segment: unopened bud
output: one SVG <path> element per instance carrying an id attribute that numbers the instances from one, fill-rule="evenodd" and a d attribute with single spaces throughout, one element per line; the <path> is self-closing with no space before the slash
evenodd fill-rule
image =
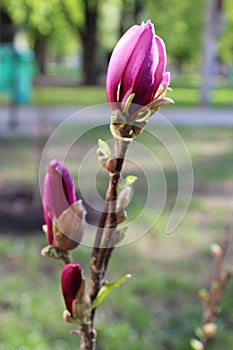
<path id="1" fill-rule="evenodd" d="M 125 238 L 126 232 L 128 228 L 129 227 L 123 227 L 119 229 L 118 228 L 115 232 L 114 239 L 115 244 L 118 244 L 119 243 Z"/>
<path id="2" fill-rule="evenodd" d="M 118 212 L 116 218 L 117 222 L 117 226 L 118 225 L 124 221 L 126 219 L 127 215 L 126 211 L 122 210 Z"/>
<path id="3" fill-rule="evenodd" d="M 209 298 L 209 295 L 207 290 L 203 288 L 204 289 L 201 289 L 198 293 L 199 298 L 200 298 L 203 303 L 207 302 Z"/>
<path id="4" fill-rule="evenodd" d="M 193 350 L 204 350 L 203 344 L 198 340 L 196 339 L 192 339 L 190 342 L 190 344 Z"/>
<path id="5" fill-rule="evenodd" d="M 131 186 L 127 186 L 119 193 L 117 201 L 116 210 L 118 211 L 123 209 L 127 207 L 129 203 L 131 198 L 132 188 Z"/>
<path id="6" fill-rule="evenodd" d="M 116 168 L 117 160 L 118 159 L 111 157 L 113 158 L 108 159 L 104 165 L 107 170 L 111 173 L 114 173 Z"/>
<path id="7" fill-rule="evenodd" d="M 75 187 L 71 176 L 68 170 L 62 162 L 57 159 L 53 159 L 49 165 L 48 171 L 44 179 L 43 209 L 44 213 L 44 217 L 46 226 L 44 228 L 48 241 L 49 245 L 54 245 L 54 235 L 57 231 L 55 225 L 56 219 L 60 217 L 64 211 L 66 211 L 76 200 Z M 56 247 L 60 248 L 59 246 Z"/>
<path id="8" fill-rule="evenodd" d="M 221 247 L 219 247 L 221 246 L 217 244 L 213 244 L 211 247 L 211 251 L 214 257 L 218 258 L 222 257 L 223 253 L 223 251 Z"/>
<path id="9" fill-rule="evenodd" d="M 86 292 L 86 284 L 85 280 L 82 275 L 82 270 L 79 264 L 75 263 L 70 263 L 65 265 L 62 272 L 61 281 L 62 291 L 67 311 L 63 314 L 63 318 L 68 322 L 78 321 L 83 322 L 90 314 L 91 307 L 89 298 Z"/>
<path id="10" fill-rule="evenodd" d="M 211 322 L 207 323 L 203 326 L 203 331 L 205 335 L 209 338 L 211 338 L 215 335 L 217 331 L 217 327 L 215 323 Z"/>

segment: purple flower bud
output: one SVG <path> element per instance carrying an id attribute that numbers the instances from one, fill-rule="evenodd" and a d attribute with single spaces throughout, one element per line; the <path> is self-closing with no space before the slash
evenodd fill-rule
<path id="1" fill-rule="evenodd" d="M 61 283 L 62 291 L 66 307 L 70 314 L 73 316 L 72 305 L 74 300 L 75 300 L 80 287 L 83 280 L 82 274 L 82 270 L 79 264 L 75 263 L 70 263 L 64 266 L 61 277 Z"/>
<path id="2" fill-rule="evenodd" d="M 146 23 L 132 26 L 121 38 L 114 48 L 109 64 L 107 75 L 106 84 L 107 98 L 113 110 L 118 109 L 123 111 L 125 103 L 129 96 L 134 93 L 135 95 L 132 102 L 141 106 L 145 106 L 156 99 L 161 98 L 165 93 L 170 81 L 170 77 L 169 73 L 165 73 L 166 63 L 166 49 L 163 40 L 154 34 L 154 25 L 149 21 Z"/>
<path id="3" fill-rule="evenodd" d="M 58 219 L 61 214 L 72 204 L 76 201 L 75 187 L 72 179 L 70 174 L 68 170 L 62 162 L 54 158 L 49 165 L 48 171 L 45 177 L 44 182 L 43 208 L 44 213 L 44 217 L 47 227 L 47 233 L 49 244 L 53 244 L 53 225 L 52 223 L 54 218 Z"/>

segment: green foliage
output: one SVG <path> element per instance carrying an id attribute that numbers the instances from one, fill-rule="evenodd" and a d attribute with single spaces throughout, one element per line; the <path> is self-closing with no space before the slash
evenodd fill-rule
<path id="1" fill-rule="evenodd" d="M 155 24 L 157 34 L 163 38 L 167 46 L 168 58 L 170 62 L 180 65 L 186 62 L 191 61 L 197 63 L 200 61 L 202 46 L 202 38 L 204 26 L 205 10 L 205 6 L 206 2 L 203 0 L 198 0 L 194 2 L 182 0 L 178 2 L 174 0 L 155 1 L 151 0 L 147 0 L 147 4 L 146 8 L 148 11 L 151 19 Z M 228 64 L 232 64 L 233 50 L 231 34 L 233 30 L 233 9 L 231 0 L 223 1 L 223 15 L 224 19 L 223 28 L 219 42 L 220 49 L 219 56 L 220 60 Z"/>
<path id="2" fill-rule="evenodd" d="M 79 87 L 75 88 L 61 87 L 35 87 L 32 92 L 32 103 L 39 106 L 73 106 L 77 105 L 82 106 L 89 106 L 107 102 L 105 88 L 103 87 Z M 181 82 L 176 83 L 174 80 L 171 85 L 174 91 L 168 91 L 167 96 L 175 100 L 175 107 L 184 106 L 198 106 L 199 96 L 199 90 L 195 85 L 197 84 L 192 82 L 188 85 Z M 220 87 L 213 90 L 213 100 L 212 105 L 216 107 L 221 107 L 232 106 L 232 98 L 233 92 L 232 88 L 226 87 Z M 0 103 L 6 103 L 7 99 L 5 96 L 0 94 Z M 168 105 L 162 108 L 175 108 Z"/>
<path id="3" fill-rule="evenodd" d="M 84 15 L 84 2 L 80 0 L 53 0 L 49 1 L 43 0 L 2 0 L 2 4 L 6 7 L 12 18 L 17 25 L 29 28 L 32 41 L 38 33 L 47 40 L 49 45 L 49 51 L 58 57 L 63 57 L 67 54 L 76 52 L 79 45 L 79 35 L 77 29 L 78 28 L 80 32 L 85 24 Z M 203 27 L 204 29 L 205 5 L 205 0 L 198 0 L 194 2 L 182 0 L 178 2 L 174 0 L 168 0 L 160 1 L 149 0 L 140 3 L 144 10 L 140 18 L 145 21 L 149 18 L 155 23 L 156 33 L 162 37 L 167 45 L 168 57 L 170 62 L 179 65 L 190 61 L 198 63 L 200 58 Z M 122 2 L 119 0 L 107 0 L 100 9 L 98 24 L 99 39 L 98 37 L 99 53 L 102 56 L 104 51 L 110 52 L 117 41 L 119 36 L 119 30 Z M 233 51 L 231 34 L 233 29 L 233 9 L 231 0 L 223 1 L 225 22 L 223 32 L 220 39 L 219 45 L 220 49 L 219 53 L 221 61 L 228 64 L 232 64 Z M 89 6 L 96 3 L 90 1 Z"/>
<path id="4" fill-rule="evenodd" d="M 114 289 L 118 287 L 125 282 L 126 282 L 127 279 L 131 278 L 131 276 L 132 275 L 128 274 L 115 281 L 116 282 L 108 282 L 103 285 L 98 294 L 96 298 L 93 302 L 92 304 L 92 308 L 96 308 Z"/>
<path id="5" fill-rule="evenodd" d="M 83 106 L 87 105 L 89 106 L 93 105 L 107 102 L 106 97 L 106 93 L 105 88 L 97 87 L 84 87 L 70 88 L 48 87 L 42 88 L 38 87 L 33 90 L 32 95 L 33 103 L 36 105 L 49 105 L 58 106 L 65 105 L 63 106 L 70 105 L 79 105 Z"/>
<path id="6" fill-rule="evenodd" d="M 16 1 L 12 0 L 7 1 L 3 0 L 3 4 L 4 4 L 13 21 L 18 28 L 24 28 L 28 33 L 32 45 L 38 35 L 44 38 L 43 39 L 49 45 L 49 51 L 53 53 L 57 57 L 63 57 L 67 54 L 72 53 L 77 49 L 77 39 L 74 32 L 72 31 L 65 18 L 61 6 L 61 0 L 53 0 L 49 1 L 43 0 L 20 0 Z M 76 10 L 74 12 L 79 14 L 81 12 Z"/>
<path id="7" fill-rule="evenodd" d="M 6 6 L 11 15 L 12 18 L 16 24 L 21 25 L 27 25 L 34 30 L 38 31 L 42 36 L 47 36 L 51 33 L 52 29 L 54 15 L 53 10 L 57 5 L 57 0 L 53 0 L 49 1 L 43 0 L 29 1 L 23 0 L 13 1 L 15 0 L 10 0 L 6 2 Z"/>
<path id="8" fill-rule="evenodd" d="M 233 23 L 233 11 L 232 0 L 225 0 L 223 1 L 224 11 L 224 27 L 223 34 L 220 41 L 220 58 L 222 62 L 233 65 L 233 45 L 232 41 Z"/>
<path id="9" fill-rule="evenodd" d="M 169 60 L 180 65 L 186 61 L 193 61 L 197 62 L 200 57 L 201 39 L 204 15 L 204 0 L 198 0 L 194 2 L 182 0 L 178 2 L 174 0 L 156 1 L 148 0 L 148 8 L 151 19 L 155 24 L 156 33 L 163 38 L 166 44 L 168 53 Z"/>

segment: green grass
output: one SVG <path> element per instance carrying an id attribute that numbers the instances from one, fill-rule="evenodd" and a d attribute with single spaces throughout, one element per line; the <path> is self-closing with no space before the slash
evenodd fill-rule
<path id="1" fill-rule="evenodd" d="M 122 347 L 126 350 L 189 350 L 189 339 L 195 336 L 194 331 L 201 323 L 201 305 L 197 296 L 198 290 L 209 285 L 213 267 L 213 263 L 209 248 L 212 243 L 221 240 L 224 224 L 231 213 L 232 193 L 232 128 L 189 128 L 183 127 L 178 129 L 186 144 L 192 158 L 195 180 L 193 196 L 190 207 L 182 223 L 173 234 L 168 235 L 164 233 L 165 222 L 176 197 L 177 185 L 177 175 L 168 153 L 159 141 L 145 133 L 138 139 L 148 148 L 154 149 L 168 181 L 168 201 L 160 219 L 150 232 L 132 244 L 116 249 L 110 264 L 108 280 L 112 281 L 127 273 L 131 273 L 133 277 L 125 285 L 118 289 L 103 302 L 97 314 L 96 327 L 98 335 L 98 350 L 114 350 Z M 64 322 L 62 318 L 64 304 L 60 291 L 60 274 L 62 263 L 40 256 L 40 250 L 47 243 L 44 236 L 38 227 L 38 232 L 27 236 L 17 233 L 17 235 L 1 232 L 0 243 L 0 273 L 1 277 L 0 292 L 0 350 L 72 350 L 78 348 L 79 339 L 69 334 L 73 326 Z M 29 183 L 34 182 L 37 175 L 37 167 L 32 165 L 39 156 L 36 152 L 38 143 L 33 139 L 22 137 L 2 137 L 0 141 L 1 152 L 5 156 L 0 164 L 0 187 L 13 187 L 17 182 Z M 232 321 L 233 313 L 232 282 L 227 289 L 221 305 L 221 313 L 217 321 L 219 331 L 208 350 L 229 349 L 233 348 Z M 102 126 L 84 134 L 71 148 L 67 155 L 67 163 L 77 184 L 77 170 L 83 158 L 94 145 L 99 137 L 104 139 L 110 137 L 108 129 Z M 85 275 L 89 275 L 89 262 L 90 251 L 89 247 L 81 246 L 74 253 L 74 260 L 82 265 Z M 139 180 L 135 185 L 135 206 L 129 213 L 130 217 L 135 209 L 140 210 L 140 203 L 143 199 L 144 184 Z M 152 207 L 141 218 L 139 229 L 143 229 L 156 213 Z M 59 158 L 63 145 L 63 139 L 53 146 Z M 71 137 L 76 134 L 75 128 L 67 128 L 64 136 Z M 100 179 L 98 190 L 103 192 L 107 182 Z M 232 265 L 232 243 L 227 258 L 227 264 Z M 92 166 L 91 161 L 84 176 L 91 178 Z M 153 167 L 149 157 L 145 168 L 146 174 Z M 127 166 L 127 171 L 139 175 L 139 169 Z M 95 199 L 87 183 L 87 195 L 90 201 Z"/>
<path id="2" fill-rule="evenodd" d="M 155 243 L 154 237 L 149 236 L 141 247 L 140 243 L 116 250 L 110 266 L 109 280 L 116 278 L 127 272 L 131 272 L 133 276 L 129 282 L 114 292 L 100 307 L 97 318 L 96 327 L 98 334 L 98 349 L 106 350 L 119 348 L 124 342 L 124 349 L 156 349 L 189 350 L 189 339 L 194 336 L 194 329 L 200 324 L 201 316 L 201 307 L 197 297 L 197 292 L 202 285 L 201 281 L 203 276 L 203 270 L 193 270 L 196 264 L 196 260 L 205 264 L 207 269 L 210 265 L 211 257 L 199 252 L 186 258 L 172 259 L 167 259 L 166 256 L 158 258 L 156 254 L 145 254 L 145 248 L 150 249 L 150 245 Z M 3 277 L 0 288 L 0 306 L 1 310 L 0 333 L 1 340 L 0 349 L 6 349 L 13 350 L 23 348 L 31 350 L 58 350 L 62 349 L 71 350 L 78 347 L 78 338 L 71 336 L 68 332 L 75 327 L 65 323 L 62 318 L 64 306 L 60 291 L 60 272 L 62 265 L 58 262 L 40 256 L 39 251 L 46 242 L 41 232 L 34 236 L 18 237 L 13 236 L 1 237 L 1 263 L 0 272 Z M 227 326 L 232 318 L 232 308 L 231 285 L 228 289 L 223 300 L 221 316 L 218 322 L 220 331 L 210 349 L 215 350 L 222 346 L 227 349 L 232 347 L 233 343 L 232 333 Z M 87 261 L 90 253 L 89 248 L 81 247 L 74 253 L 74 259 L 84 267 L 85 275 L 88 275 Z M 169 247 L 168 237 L 157 237 L 157 249 L 162 245 Z M 182 244 L 181 237 L 176 240 L 176 244 Z M 204 271 L 208 276 L 210 271 Z"/>
<path id="3" fill-rule="evenodd" d="M 97 104 L 106 103 L 107 101 L 106 96 L 105 87 L 83 87 L 78 87 L 34 87 L 32 93 L 32 104 L 43 106 L 73 106 L 78 105 L 89 106 Z M 172 98 L 175 102 L 177 106 L 198 106 L 199 102 L 199 91 L 198 87 L 191 85 L 184 86 L 174 83 L 170 85 L 173 89 L 173 91 L 168 91 L 167 96 Z M 221 107 L 232 106 L 233 100 L 233 89 L 228 87 L 220 87 L 213 90 L 213 101 L 212 105 L 216 107 Z M 8 99 L 0 93 L 0 104 L 6 103 Z"/>
<path id="4" fill-rule="evenodd" d="M 52 87 L 54 88 L 46 87 L 42 88 L 38 87 L 33 89 L 32 98 L 32 103 L 38 105 L 52 105 L 56 106 L 67 105 L 93 105 L 102 103 L 106 103 L 106 93 L 104 87 L 86 87 L 68 88 Z"/>
<path id="5" fill-rule="evenodd" d="M 92 105 L 99 104 L 107 102 L 105 88 L 103 87 L 80 87 L 76 88 L 35 88 L 33 91 L 32 103 L 38 105 Z M 198 88 L 194 87 L 176 87 L 174 83 L 173 92 L 168 92 L 167 96 L 173 98 L 177 106 L 194 106 L 198 105 L 199 97 L 199 92 Z M 233 100 L 233 90 L 229 88 L 219 88 L 214 90 L 213 95 L 213 106 L 219 107 L 228 106 L 232 106 Z"/>

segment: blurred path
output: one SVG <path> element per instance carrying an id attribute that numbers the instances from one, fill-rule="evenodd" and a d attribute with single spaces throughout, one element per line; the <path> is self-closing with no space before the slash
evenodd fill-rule
<path id="1" fill-rule="evenodd" d="M 94 125 L 101 123 L 108 123 L 111 111 L 107 104 L 95 106 L 94 114 L 93 111 L 93 107 L 84 107 L 80 106 L 72 107 L 47 107 L 25 106 L 12 107 L 6 106 L 0 106 L 0 132 L 2 135 L 12 133 L 12 131 L 9 127 L 10 120 L 18 119 L 18 126 L 13 133 L 26 134 L 48 133 L 49 130 L 52 131 L 56 125 L 62 122 L 69 117 L 76 113 L 75 122 L 83 124 Z M 192 126 L 210 126 L 233 127 L 233 108 L 203 108 L 199 107 L 195 108 L 182 108 L 174 106 L 170 106 L 169 108 L 164 107 L 160 109 L 160 114 L 169 120 L 173 125 Z M 156 124 L 156 114 L 150 119 L 150 123 Z"/>

